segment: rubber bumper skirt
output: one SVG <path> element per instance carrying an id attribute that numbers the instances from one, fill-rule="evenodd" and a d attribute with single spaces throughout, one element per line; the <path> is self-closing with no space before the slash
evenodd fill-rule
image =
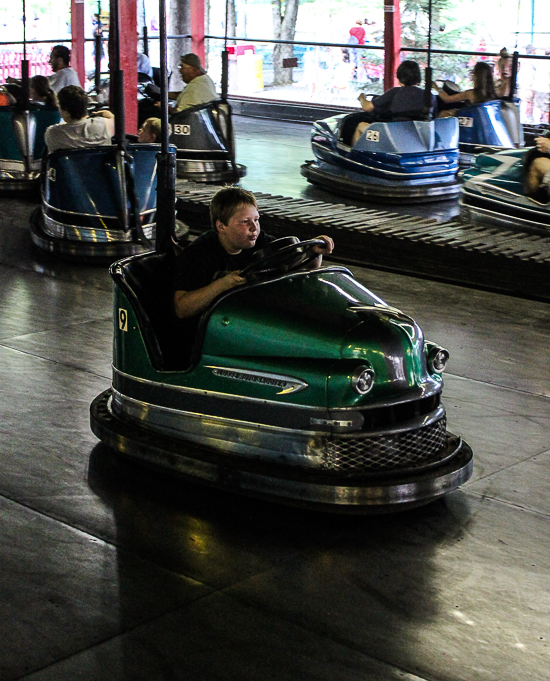
<path id="1" fill-rule="evenodd" d="M 5 178 L 0 178 L 0 196 L 8 196 L 12 194 L 16 195 L 27 194 L 31 195 L 34 194 L 38 195 L 39 191 L 40 182 L 39 178 L 33 179 L 19 179 Z"/>
<path id="2" fill-rule="evenodd" d="M 441 465 L 419 473 L 376 474 L 350 478 L 323 471 L 312 471 L 247 459 L 202 448 L 188 442 L 163 436 L 122 420 L 112 413 L 109 407 L 110 389 L 96 397 L 90 408 L 91 429 L 100 440 L 117 452 L 158 468 L 167 469 L 187 479 L 245 495 L 282 503 L 344 513 L 378 513 L 394 511 L 429 503 L 465 483 L 471 476 L 473 463 L 471 447 L 457 437 L 447 433 L 447 456 Z"/>
<path id="3" fill-rule="evenodd" d="M 301 166 L 301 173 L 310 183 L 321 186 L 332 193 L 360 200 L 388 203 L 421 203 L 455 199 L 459 195 L 460 186 L 457 182 L 442 184 L 420 185 L 409 186 L 397 183 L 385 185 L 369 183 L 367 175 L 364 182 L 359 182 L 338 174 L 329 172 L 321 168 L 315 163 L 306 163 Z"/>
<path id="4" fill-rule="evenodd" d="M 147 252 L 154 249 L 154 244 L 147 246 L 131 241 L 127 242 L 81 241 L 56 238 L 46 233 L 43 229 L 40 206 L 33 213 L 30 220 L 31 236 L 33 243 L 42 250 L 58 256 L 84 261 L 101 262 L 109 263 L 119 259 Z"/>
<path id="5" fill-rule="evenodd" d="M 240 164 L 235 164 L 235 169 L 229 162 L 211 161 L 201 161 L 177 159 L 176 172 L 178 179 L 185 179 L 189 181 L 216 184 L 216 183 L 235 182 L 246 175 L 247 167 Z"/>

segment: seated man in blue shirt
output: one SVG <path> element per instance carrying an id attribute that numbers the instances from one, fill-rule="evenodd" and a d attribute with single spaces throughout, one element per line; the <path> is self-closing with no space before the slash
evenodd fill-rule
<path id="1" fill-rule="evenodd" d="M 368 101 L 364 93 L 360 94 L 358 98 L 362 108 L 366 113 L 365 120 L 358 124 L 352 139 L 352 145 L 354 145 L 371 123 L 377 120 L 392 120 L 422 114 L 425 104 L 425 90 L 419 86 L 421 82 L 421 72 L 417 63 L 407 59 L 401 63 L 397 69 L 396 76 L 400 85 L 389 90 L 380 96 Z M 435 111 L 436 99 L 432 94 L 431 111 Z"/>

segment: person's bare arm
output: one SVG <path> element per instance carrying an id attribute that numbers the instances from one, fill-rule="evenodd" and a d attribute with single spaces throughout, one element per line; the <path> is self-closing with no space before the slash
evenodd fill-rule
<path id="1" fill-rule="evenodd" d="M 114 115 L 110 110 L 106 109 L 101 110 L 90 113 L 90 117 L 101 117 L 107 119 L 114 119 Z"/>
<path id="2" fill-rule="evenodd" d="M 178 318 L 182 319 L 194 316 L 203 312 L 218 295 L 235 287 L 246 283 L 246 279 L 240 276 L 240 272 L 232 272 L 221 278 L 214 281 L 202 288 L 192 291 L 179 290 L 174 293 L 174 305 L 176 314 Z"/>
<path id="3" fill-rule="evenodd" d="M 177 113 L 184 109 L 177 109 L 177 105 L 175 101 L 169 100 L 168 103 L 168 113 L 171 114 Z M 161 108 L 161 102 L 159 101 L 154 103 L 154 106 Z"/>
<path id="4" fill-rule="evenodd" d="M 370 112 L 374 110 L 374 106 L 371 101 L 367 100 L 365 94 L 361 93 L 358 98 L 359 101 L 363 110 L 367 112 Z"/>
<path id="5" fill-rule="evenodd" d="M 535 141 L 535 145 L 537 149 L 541 152 L 546 154 L 550 154 L 550 138 L 544 137 L 536 137 L 534 141 Z"/>
<path id="6" fill-rule="evenodd" d="M 438 87 L 434 82 L 433 84 L 437 89 L 439 96 L 444 103 L 457 103 L 465 101 L 473 102 L 473 90 L 469 90 L 451 95 L 447 94 L 443 89 Z"/>

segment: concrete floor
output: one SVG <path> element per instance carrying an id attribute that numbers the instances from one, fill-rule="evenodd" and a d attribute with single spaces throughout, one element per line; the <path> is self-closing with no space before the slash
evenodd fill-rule
<path id="1" fill-rule="evenodd" d="M 345 517 L 304 512 L 232 496 L 147 471 L 118 458 L 95 439 L 88 426 L 88 403 L 110 384 L 111 288 L 106 269 L 61 262 L 32 249 L 26 223 L 33 203 L 2 198 L 0 216 L 0 594 L 0 679 L 35 681 L 215 681 L 359 681 L 547 681 L 550 667 L 550 381 L 550 305 L 360 268 L 354 273 L 378 294 L 416 318 L 428 337 L 446 346 L 452 355 L 444 393 L 451 431 L 462 435 L 475 449 L 473 480 L 444 499 L 417 510 L 387 516 Z M 246 187 L 273 193 L 288 193 L 301 181 L 288 162 L 307 151 L 307 127 L 258 122 L 237 120 L 239 159 L 250 167 Z M 271 144 L 277 143 L 282 174 L 267 173 Z"/>

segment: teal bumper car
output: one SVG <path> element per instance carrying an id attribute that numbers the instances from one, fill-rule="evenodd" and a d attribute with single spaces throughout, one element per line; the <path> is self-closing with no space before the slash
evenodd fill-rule
<path id="1" fill-rule="evenodd" d="M 464 221 L 481 225 L 491 225 L 508 229 L 517 229 L 522 231 L 548 234 L 550 230 L 550 205 L 525 196 L 523 185 L 523 165 L 528 149 L 521 149 L 498 152 L 493 154 L 483 154 L 477 157 L 474 165 L 463 173 L 463 184 L 459 203 L 461 216 Z"/>
<path id="2" fill-rule="evenodd" d="M 42 158 L 45 151 L 44 133 L 47 127 L 60 122 L 60 116 L 58 108 L 31 104 L 27 109 L 16 106 L 0 106 L 0 128 L 3 132 L 0 136 L 0 192 L 5 193 L 18 192 L 30 192 L 38 190 L 40 179 Z"/>
<path id="3" fill-rule="evenodd" d="M 233 492 L 289 504 L 345 512 L 387 512 L 430 502 L 466 483 L 472 472 L 472 451 L 465 441 L 447 431 L 445 410 L 441 398 L 447 351 L 426 339 L 412 318 L 387 304 L 356 281 L 348 270 L 339 266 L 305 271 L 301 267 L 310 242 L 294 241 L 279 259 L 271 253 L 268 268 L 261 260 L 248 273 L 249 283 L 219 296 L 202 315 L 190 357 L 183 356 L 172 306 L 171 254 L 149 253 L 112 264 L 115 325 L 112 385 L 91 404 L 91 429 L 103 442 L 121 454 L 192 480 Z"/>

